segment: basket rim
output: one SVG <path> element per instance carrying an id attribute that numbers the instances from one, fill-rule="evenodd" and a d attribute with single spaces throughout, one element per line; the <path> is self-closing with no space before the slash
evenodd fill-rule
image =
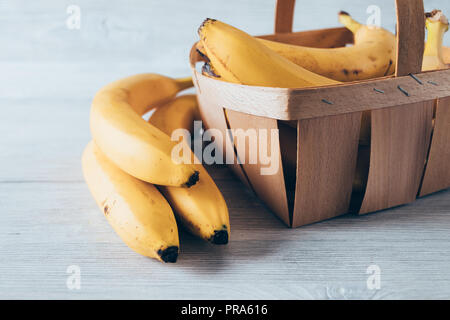
<path id="1" fill-rule="evenodd" d="M 190 64 L 195 87 L 200 96 L 207 95 L 209 102 L 213 102 L 225 108 L 253 115 L 283 120 L 299 120 L 357 112 L 388 108 L 414 103 L 444 98 L 450 96 L 450 69 L 421 72 L 413 76 L 409 75 L 397 77 L 392 76 L 328 86 L 297 88 L 284 88 L 252 86 L 227 82 L 202 75 L 196 68 L 196 64 L 201 61 L 201 57 L 196 51 L 196 42 L 190 51 Z"/>

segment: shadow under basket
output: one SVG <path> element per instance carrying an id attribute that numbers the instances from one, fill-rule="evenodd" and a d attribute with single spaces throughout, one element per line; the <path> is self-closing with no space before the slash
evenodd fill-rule
<path id="1" fill-rule="evenodd" d="M 230 165 L 236 175 L 261 198 L 264 203 L 288 226 L 296 227 L 328 219 L 351 212 L 364 214 L 413 202 L 416 198 L 450 187 L 450 69 L 421 73 L 425 34 L 423 0 L 396 0 L 397 18 L 398 52 L 395 76 L 328 87 L 292 89 L 257 87 L 229 83 L 204 76 L 196 70 L 196 63 L 202 60 L 193 46 L 190 60 L 202 118 L 206 127 L 220 130 L 241 162 Z M 262 37 L 276 41 L 314 47 L 341 47 L 353 41 L 353 36 L 347 29 L 341 28 L 291 33 L 294 0 L 279 0 L 277 4 L 275 34 Z M 268 150 L 274 150 L 281 166 L 276 174 L 261 175 L 262 164 L 248 164 L 248 143 L 244 140 L 231 141 L 226 129 L 257 129 L 268 129 L 279 129 L 279 138 L 269 141 Z M 361 131 L 362 124 L 371 129 L 369 133 Z"/>

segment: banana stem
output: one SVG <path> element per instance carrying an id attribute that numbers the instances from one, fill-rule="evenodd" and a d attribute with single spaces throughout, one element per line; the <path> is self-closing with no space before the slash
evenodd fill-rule
<path id="1" fill-rule="evenodd" d="M 192 77 L 186 77 L 184 78 L 180 78 L 176 79 L 177 84 L 180 89 L 180 91 L 183 90 L 193 87 Z"/>
<path id="2" fill-rule="evenodd" d="M 358 30 L 362 27 L 362 24 L 361 24 L 352 18 L 347 12 L 341 11 L 339 14 L 339 22 L 341 23 L 347 28 L 354 34 L 356 34 Z"/>

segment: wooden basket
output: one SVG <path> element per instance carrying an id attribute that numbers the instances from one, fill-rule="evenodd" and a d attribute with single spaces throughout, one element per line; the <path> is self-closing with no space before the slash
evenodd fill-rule
<path id="1" fill-rule="evenodd" d="M 197 91 L 202 118 L 207 128 L 219 129 L 227 140 L 226 128 L 251 128 L 279 129 L 284 120 L 297 123 L 296 146 L 297 163 L 295 171 L 295 185 L 289 187 L 289 179 L 282 167 L 276 175 L 260 175 L 260 164 L 235 164 L 231 166 L 236 175 L 263 200 L 270 209 L 289 226 L 296 227 L 324 220 L 353 211 L 363 214 L 409 203 L 422 196 L 450 187 L 450 70 L 421 73 L 425 33 L 423 0 L 396 0 L 398 45 L 397 64 L 395 76 L 322 88 L 283 89 L 238 85 L 206 77 L 197 71 L 195 65 L 201 58 L 193 48 L 190 58 L 194 81 Z M 341 28 L 291 33 L 295 0 L 278 0 L 276 8 L 275 34 L 262 37 L 282 42 L 314 47 L 340 47 L 352 42 L 354 37 L 347 29 Z M 363 158 L 359 145 L 360 131 L 363 115 L 370 114 L 371 137 L 367 163 L 359 161 Z M 361 192 L 352 192 L 357 163 L 365 165 L 367 183 Z M 281 161 L 281 154 L 291 148 L 280 133 L 280 139 L 274 142 Z M 239 145 L 234 150 L 239 157 Z"/>

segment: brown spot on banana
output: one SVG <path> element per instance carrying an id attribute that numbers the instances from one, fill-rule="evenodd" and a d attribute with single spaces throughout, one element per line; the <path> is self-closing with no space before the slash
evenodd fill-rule
<path id="1" fill-rule="evenodd" d="M 106 199 L 102 202 L 103 212 L 105 216 L 109 215 L 109 214 L 115 205 L 116 204 L 116 200 L 112 199 L 114 200 L 111 201 L 110 197 L 109 199 Z"/>

